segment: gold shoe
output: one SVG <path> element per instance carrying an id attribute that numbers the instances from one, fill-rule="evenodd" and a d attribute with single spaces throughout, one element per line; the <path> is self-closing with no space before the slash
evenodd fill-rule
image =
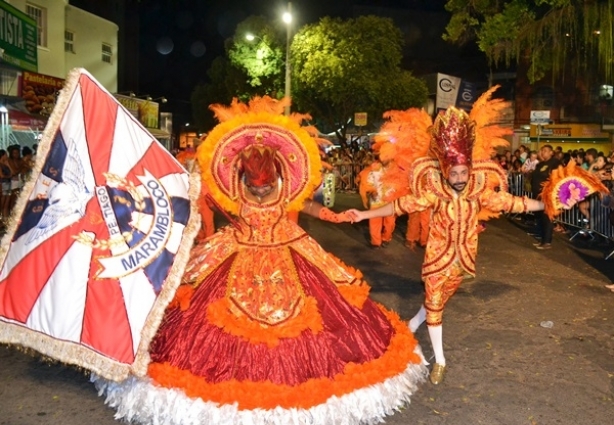
<path id="1" fill-rule="evenodd" d="M 432 384 L 437 385 L 443 382 L 445 370 L 446 370 L 446 366 L 441 364 L 435 363 L 430 374 L 430 380 Z"/>

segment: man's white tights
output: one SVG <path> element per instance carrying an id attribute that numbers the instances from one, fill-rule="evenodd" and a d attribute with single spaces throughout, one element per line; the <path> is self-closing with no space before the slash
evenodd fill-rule
<path id="1" fill-rule="evenodd" d="M 428 331 L 432 346 L 435 356 L 435 362 L 445 367 L 446 363 L 443 351 L 442 330 L 442 324 L 437 326 L 427 326 Z"/>
<path id="2" fill-rule="evenodd" d="M 409 326 L 412 333 L 415 333 L 419 326 L 425 321 L 426 317 L 426 310 L 423 304 L 420 309 L 416 315 L 409 321 Z"/>
<path id="3" fill-rule="evenodd" d="M 442 324 L 437 326 L 427 326 L 435 358 L 435 362 L 445 367 L 446 361 L 443 351 Z M 426 310 L 423 304 L 418 312 L 409 322 L 409 326 L 412 333 L 414 333 L 418 328 L 426 319 Z"/>

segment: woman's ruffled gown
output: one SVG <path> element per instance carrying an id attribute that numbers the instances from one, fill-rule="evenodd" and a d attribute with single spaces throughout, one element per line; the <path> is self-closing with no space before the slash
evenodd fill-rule
<path id="1" fill-rule="evenodd" d="M 375 423 L 407 404 L 418 383 L 425 379 L 427 372 L 416 340 L 399 317 L 368 298 L 369 287 L 357 272 L 327 253 L 298 226 L 286 219 L 282 202 L 262 205 L 246 201 L 240 211 L 239 228 L 230 225 L 193 249 L 183 280 L 150 347 L 151 362 L 146 379 L 133 377 L 120 383 L 93 378 L 101 393 L 105 393 L 109 404 L 117 409 L 117 417 L 149 424 L 335 424 Z"/>

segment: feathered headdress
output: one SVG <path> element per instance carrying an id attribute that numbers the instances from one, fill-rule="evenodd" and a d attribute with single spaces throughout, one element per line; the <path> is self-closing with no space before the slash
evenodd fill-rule
<path id="1" fill-rule="evenodd" d="M 498 147 L 506 146 L 510 143 L 502 137 L 511 133 L 511 129 L 498 126 L 503 110 L 510 105 L 501 99 L 490 99 L 499 86 L 493 86 L 475 102 L 469 114 L 454 107 L 449 108 L 444 114 L 437 117 L 435 123 L 424 109 L 413 108 L 403 111 L 394 110 L 386 112 L 383 117 L 388 119 L 382 126 L 379 133 L 375 138 L 375 147 L 379 147 L 381 160 L 392 160 L 382 180 L 389 187 L 394 188 L 387 200 L 390 201 L 411 192 L 409 178 L 415 163 L 420 158 L 421 168 L 427 165 L 429 158 L 437 162 L 433 164 L 445 175 L 450 166 L 462 163 L 476 167 L 485 172 L 497 174 L 497 178 L 488 180 L 495 185 L 502 186 L 506 184 L 504 177 L 490 160 Z"/>
<path id="2" fill-rule="evenodd" d="M 492 94 L 501 86 L 495 85 L 481 95 L 473 105 L 469 115 L 470 120 L 475 123 L 475 140 L 472 157 L 474 163 L 481 161 L 490 161 L 496 153 L 497 148 L 508 147 L 510 142 L 502 137 L 513 134 L 512 127 L 503 127 L 500 125 L 505 109 L 509 108 L 510 102 L 500 99 L 492 99 Z"/>
<path id="3" fill-rule="evenodd" d="M 279 168 L 276 164 L 275 155 L 275 149 L 261 144 L 256 144 L 246 148 L 239 154 L 241 171 L 247 185 L 259 187 L 269 185 L 275 183 L 278 177 Z"/>
<path id="4" fill-rule="evenodd" d="M 458 165 L 465 165 L 471 168 L 473 150 L 475 139 L 475 123 L 470 119 L 468 114 L 464 111 L 453 107 L 449 107 L 444 114 L 437 116 L 433 125 L 430 130 L 432 136 L 430 148 L 431 154 L 438 159 L 442 174 L 447 178 L 451 167 Z"/>
<path id="5" fill-rule="evenodd" d="M 432 119 L 424 109 L 411 108 L 403 111 L 397 110 L 388 111 L 383 115 L 386 120 L 375 139 L 374 149 L 379 151 L 380 160 L 388 163 L 386 171 L 382 179 L 382 184 L 388 188 L 386 200 L 392 200 L 410 193 L 408 181 L 409 170 L 416 159 L 427 156 L 431 137 L 428 131 L 432 124 Z"/>
<path id="6" fill-rule="evenodd" d="M 208 187 L 214 199 L 222 208 L 237 214 L 239 206 L 239 175 L 241 171 L 250 173 L 255 182 L 263 182 L 269 180 L 273 172 L 272 163 L 283 180 L 282 191 L 287 210 L 300 210 L 305 199 L 312 194 L 321 181 L 319 150 L 316 139 L 309 134 L 318 134 L 313 127 L 302 128 L 300 124 L 304 119 L 308 119 L 310 115 L 293 113 L 289 116 L 283 116 L 284 108 L 289 105 L 289 99 L 279 101 L 265 96 L 254 98 L 246 104 L 234 99 L 229 106 L 216 104 L 210 106 L 220 123 L 209 133 L 203 143 L 198 147 L 197 156 L 204 182 Z"/>

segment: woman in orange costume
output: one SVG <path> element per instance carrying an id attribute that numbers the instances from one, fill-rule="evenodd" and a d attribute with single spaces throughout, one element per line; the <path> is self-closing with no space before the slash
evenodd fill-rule
<path id="1" fill-rule="evenodd" d="M 507 192 L 507 179 L 499 166 L 489 160 L 494 147 L 508 143 L 500 137 L 507 133 L 507 129 L 488 125 L 506 105 L 501 99 L 489 100 L 495 86 L 476 102 L 470 115 L 451 106 L 432 123 L 427 113 L 416 109 L 405 111 L 393 111 L 386 115 L 392 121 L 380 131 L 398 144 L 383 151 L 395 159 L 397 176 L 389 175 L 389 181 L 397 181 L 394 201 L 376 210 L 362 211 L 352 210 L 348 211 L 355 221 L 393 214 L 401 214 L 432 209 L 430 229 L 422 271 L 422 277 L 425 284 L 425 302 L 409 324 L 412 333 L 426 320 L 436 362 L 430 374 L 431 383 L 438 384 L 443 381 L 446 364 L 443 348 L 442 319 L 445 305 L 465 277 L 474 277 L 478 237 L 478 219 L 480 212 L 496 217 L 501 211 L 524 212 L 545 209 L 542 202 L 524 197 L 515 197 Z M 495 191 L 497 185 L 501 190 Z"/>
<path id="2" fill-rule="evenodd" d="M 346 214 L 337 214 L 307 198 L 320 181 L 320 163 L 316 143 L 300 125 L 303 115 L 282 116 L 284 103 L 265 98 L 252 100 L 248 106 L 235 102 L 228 108 L 217 105 L 212 107 L 221 122 L 209 135 L 196 153 L 204 179 L 217 203 L 238 217 L 235 222 L 194 248 L 181 285 L 150 347 L 151 362 L 147 379 L 134 378 L 118 383 L 99 379 L 96 384 L 107 396 L 107 402 L 118 409 L 118 417 L 145 423 L 184 424 L 356 424 L 377 422 L 409 402 L 410 396 L 427 374 L 418 344 L 405 324 L 394 314 L 368 298 L 369 288 L 358 273 L 326 252 L 298 226 L 287 218 L 286 210 L 298 210 L 332 222 L 349 221 Z"/>

